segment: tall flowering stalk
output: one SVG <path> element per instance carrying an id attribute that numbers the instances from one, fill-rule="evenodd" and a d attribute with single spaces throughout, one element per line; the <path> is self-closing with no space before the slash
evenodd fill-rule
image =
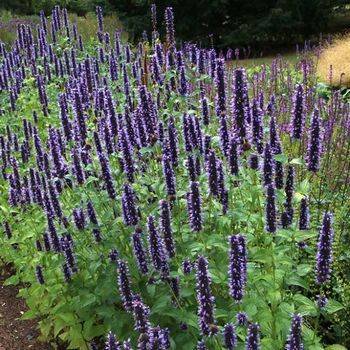
<path id="1" fill-rule="evenodd" d="M 135 194 L 132 188 L 128 183 L 124 184 L 124 185 L 122 197 L 122 204 L 123 218 L 125 225 L 130 226 L 136 225 L 138 222 L 138 215 L 137 208 L 135 202 Z"/>
<path id="2" fill-rule="evenodd" d="M 229 239 L 230 248 L 229 253 L 229 267 L 228 271 L 229 279 L 229 289 L 231 297 L 237 302 L 241 301 L 244 295 L 244 291 L 246 282 L 247 266 L 247 255 L 245 238 L 241 235 L 232 235 Z"/>
<path id="3" fill-rule="evenodd" d="M 169 272 L 168 264 L 166 258 L 166 254 L 163 240 L 159 234 L 157 229 L 155 225 L 155 221 L 152 215 L 148 217 L 147 223 L 148 227 L 148 232 L 150 255 L 152 259 L 153 265 L 156 270 L 160 271 L 162 275 L 167 276 Z"/>
<path id="4" fill-rule="evenodd" d="M 318 109 L 315 109 L 312 117 L 311 126 L 309 137 L 307 156 L 307 162 L 308 170 L 316 173 L 319 169 L 320 165 L 321 151 L 321 131 L 320 118 Z"/>
<path id="5" fill-rule="evenodd" d="M 202 334 L 207 336 L 211 334 L 216 333 L 217 329 L 214 327 L 215 323 L 214 313 L 215 301 L 211 291 L 211 279 L 209 275 L 208 268 L 208 263 L 206 258 L 202 256 L 197 258 L 196 269 L 196 288 L 198 307 L 198 320 L 200 329 Z"/>
<path id="6" fill-rule="evenodd" d="M 258 324 L 256 323 L 251 323 L 248 328 L 248 332 L 246 340 L 246 345 L 245 349 L 248 350 L 258 350 L 261 348 L 260 345 L 260 336 L 259 331 L 260 333 L 260 328 Z"/>
<path id="7" fill-rule="evenodd" d="M 299 84 L 298 84 L 295 89 L 293 99 L 292 122 L 292 137 L 295 139 L 301 139 L 305 121 L 305 102 L 303 85 Z"/>
<path id="8" fill-rule="evenodd" d="M 294 314 L 292 319 L 290 331 L 285 349 L 286 350 L 303 350 L 304 348 L 302 340 L 302 316 L 298 314 Z"/>
<path id="9" fill-rule="evenodd" d="M 325 283 L 330 279 L 331 271 L 331 265 L 333 260 L 332 243 L 333 245 L 334 234 L 332 224 L 333 226 L 333 216 L 330 212 L 325 212 L 323 218 L 322 227 L 319 234 L 317 249 L 316 262 L 316 283 L 321 284 Z"/>
<path id="10" fill-rule="evenodd" d="M 246 77 L 246 73 L 244 68 L 236 68 L 233 73 L 233 91 L 232 108 L 233 122 L 236 134 L 242 145 L 246 141 L 248 134 L 248 127 L 247 122 L 249 110 L 248 89 Z"/>
<path id="11" fill-rule="evenodd" d="M 139 270 L 142 274 L 146 274 L 148 273 L 148 269 L 147 254 L 143 246 L 141 234 L 142 232 L 141 230 L 137 228 L 133 234 L 132 238 L 133 242 L 133 248 L 134 254 Z"/>
<path id="12" fill-rule="evenodd" d="M 190 186 L 190 191 L 188 194 L 188 211 L 190 222 L 190 226 L 192 231 L 198 232 L 201 231 L 202 227 L 201 201 L 201 198 L 199 188 L 199 183 L 195 181 L 191 181 Z"/>
<path id="13" fill-rule="evenodd" d="M 276 220 L 276 206 L 275 189 L 273 184 L 271 184 L 266 187 L 266 203 L 265 210 L 266 224 L 265 228 L 267 232 L 271 233 L 275 233 L 277 229 Z"/>
<path id="14" fill-rule="evenodd" d="M 310 216 L 308 203 L 308 199 L 304 197 L 301 201 L 300 206 L 299 226 L 299 230 L 308 230 L 310 225 Z"/>
<path id="15" fill-rule="evenodd" d="M 119 259 L 118 264 L 118 280 L 120 296 L 121 296 L 124 308 L 128 311 L 132 311 L 132 307 L 133 295 L 131 290 L 129 270 L 127 265 L 125 261 Z"/>
<path id="16" fill-rule="evenodd" d="M 237 337 L 235 327 L 233 324 L 226 324 L 224 327 L 223 333 L 224 343 L 225 348 L 229 350 L 233 350 L 236 348 L 237 344 Z"/>
<path id="17" fill-rule="evenodd" d="M 160 230 L 164 238 L 165 247 L 167 251 L 169 257 L 174 257 L 175 255 L 175 248 L 172 230 L 171 225 L 171 215 L 170 211 L 169 204 L 166 200 L 161 200 L 159 204 L 160 204 Z"/>

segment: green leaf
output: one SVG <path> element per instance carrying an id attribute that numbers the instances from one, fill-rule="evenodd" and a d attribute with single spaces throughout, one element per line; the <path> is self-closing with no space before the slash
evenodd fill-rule
<path id="1" fill-rule="evenodd" d="M 327 304 L 325 308 L 325 311 L 330 314 L 335 313 L 345 308 L 344 307 L 344 306 L 336 300 L 330 299 Z"/>
<path id="2" fill-rule="evenodd" d="M 347 350 L 347 348 L 341 345 L 337 344 L 333 344 L 333 345 L 328 346 L 324 349 L 327 350 Z"/>
<path id="3" fill-rule="evenodd" d="M 297 274 L 300 276 L 304 276 L 308 274 L 312 269 L 312 267 L 310 265 L 306 264 L 299 264 L 297 267 Z"/>

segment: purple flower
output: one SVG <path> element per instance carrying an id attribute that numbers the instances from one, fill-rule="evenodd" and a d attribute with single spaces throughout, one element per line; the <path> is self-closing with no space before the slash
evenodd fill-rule
<path id="1" fill-rule="evenodd" d="M 171 7 L 167 7 L 165 10 L 166 33 L 167 43 L 171 49 L 174 49 L 175 47 L 175 36 L 174 21 L 174 17 L 173 8 Z"/>
<path id="2" fill-rule="evenodd" d="M 222 115 L 218 118 L 220 118 L 220 137 L 221 147 L 223 154 L 227 157 L 229 154 L 229 136 L 226 118 L 224 115 Z"/>
<path id="3" fill-rule="evenodd" d="M 184 96 L 186 96 L 188 92 L 188 85 L 185 73 L 185 67 L 183 66 L 181 66 L 180 71 L 180 82 L 179 93 Z"/>
<path id="4" fill-rule="evenodd" d="M 121 349 L 120 344 L 117 340 L 115 335 L 111 332 L 109 332 L 107 336 L 107 340 L 105 344 L 105 350 L 119 350 Z"/>
<path id="5" fill-rule="evenodd" d="M 253 323 L 248 326 L 248 332 L 246 340 L 246 350 L 259 350 L 260 348 L 260 337 L 259 333 L 260 329 L 259 325 L 257 323 L 253 324 Z"/>
<path id="6" fill-rule="evenodd" d="M 129 270 L 127 264 L 127 263 L 120 259 L 117 264 L 118 268 L 118 274 L 119 272 L 118 278 L 119 290 L 120 294 L 125 310 L 130 311 L 132 311 L 132 308 L 133 294 L 131 290 L 130 283 L 130 279 Z"/>
<path id="7" fill-rule="evenodd" d="M 302 85 L 298 84 L 295 89 L 293 99 L 292 122 L 292 137 L 295 139 L 301 139 L 304 126 L 305 112 L 305 103 L 304 90 Z"/>
<path id="8" fill-rule="evenodd" d="M 275 161 L 275 185 L 277 189 L 282 189 L 284 185 L 284 173 L 283 166 L 282 162 L 278 161 Z"/>
<path id="9" fill-rule="evenodd" d="M 231 297 L 237 302 L 241 301 L 244 295 L 244 291 L 246 282 L 247 266 L 247 255 L 245 238 L 241 235 L 232 235 L 229 239 L 230 248 L 229 253 L 229 268 L 228 272 L 229 278 L 229 288 Z"/>
<path id="10" fill-rule="evenodd" d="M 254 170 L 258 170 L 260 165 L 259 162 L 260 164 L 259 160 L 259 156 L 256 154 L 252 153 L 251 155 L 250 153 L 249 162 L 249 167 Z"/>
<path id="11" fill-rule="evenodd" d="M 276 223 L 276 206 L 275 189 L 273 184 L 271 184 L 266 187 L 266 203 L 265 210 L 266 224 L 265 228 L 267 232 L 271 233 L 275 233 L 277 228 Z"/>
<path id="12" fill-rule="evenodd" d="M 224 327 L 223 331 L 224 345 L 228 350 L 234 350 L 237 344 L 237 338 L 235 330 L 235 326 L 232 324 L 226 324 Z"/>
<path id="13" fill-rule="evenodd" d="M 217 114 L 219 115 L 224 114 L 226 111 L 226 102 L 225 81 L 225 63 L 223 59 L 217 59 L 216 62 L 216 75 L 215 79 L 217 94 L 216 92 L 216 96 Z"/>
<path id="14" fill-rule="evenodd" d="M 332 247 L 334 236 L 333 227 L 332 229 L 333 220 L 333 216 L 330 212 L 326 212 L 323 217 L 323 221 L 318 240 L 316 260 L 316 283 L 321 284 L 325 283 L 330 279 L 331 271 L 331 266 L 333 259 Z"/>
<path id="15" fill-rule="evenodd" d="M 163 154 L 162 158 L 163 174 L 165 181 L 168 196 L 174 196 L 176 193 L 176 180 L 175 175 L 169 155 Z"/>
<path id="16" fill-rule="evenodd" d="M 163 239 L 160 236 L 155 226 L 154 217 L 149 215 L 147 222 L 148 228 L 149 237 L 148 235 L 149 241 L 149 245 L 150 253 L 152 260 L 154 268 L 162 273 L 162 275 L 167 276 L 169 272 L 169 268 L 167 263 L 164 245 Z"/>
<path id="17" fill-rule="evenodd" d="M 188 274 L 190 274 L 193 268 L 193 265 L 190 260 L 186 259 L 182 262 L 182 265 L 183 273 L 187 275 Z"/>
<path id="18" fill-rule="evenodd" d="M 328 298 L 324 295 L 318 295 L 317 298 L 317 305 L 320 309 L 324 309 L 328 303 Z"/>
<path id="19" fill-rule="evenodd" d="M 301 199 L 300 207 L 299 226 L 299 230 L 308 230 L 310 225 L 310 216 L 308 203 L 308 199 L 305 197 Z"/>
<path id="20" fill-rule="evenodd" d="M 266 186 L 272 183 L 274 171 L 274 161 L 273 157 L 269 143 L 266 143 L 265 146 L 263 160 L 263 178 L 264 186 Z"/>
<path id="21" fill-rule="evenodd" d="M 218 180 L 217 165 L 217 161 L 216 156 L 214 150 L 210 150 L 208 155 L 207 168 L 208 180 L 210 192 L 213 196 L 218 196 Z"/>
<path id="22" fill-rule="evenodd" d="M 197 260 L 196 267 L 196 288 L 198 307 L 198 319 L 199 325 L 202 335 L 208 335 L 216 333 L 217 329 L 214 327 L 215 323 L 214 314 L 214 309 L 215 305 L 214 302 L 214 298 L 211 291 L 211 279 L 208 272 L 208 263 L 206 258 L 200 255 Z"/>
<path id="23" fill-rule="evenodd" d="M 236 68 L 233 73 L 233 90 L 232 109 L 233 121 L 236 134 L 242 145 L 247 138 L 247 124 L 249 117 L 248 115 L 249 113 L 248 86 L 247 87 L 246 73 L 244 68 Z"/>
<path id="24" fill-rule="evenodd" d="M 65 236 L 61 238 L 61 245 L 62 249 L 65 259 L 67 265 L 71 273 L 74 273 L 78 271 L 77 263 L 76 260 L 75 256 L 73 252 L 73 243 L 70 236 Z"/>
<path id="25" fill-rule="evenodd" d="M 148 270 L 147 255 L 144 249 L 141 236 L 142 231 L 141 230 L 137 228 L 133 234 L 132 238 L 133 240 L 133 250 L 135 258 L 136 259 L 139 270 L 142 274 L 147 274 Z"/>
<path id="26" fill-rule="evenodd" d="M 137 209 L 135 203 L 135 194 L 131 186 L 127 183 L 123 186 L 122 203 L 123 218 L 125 225 L 129 226 L 133 226 L 137 224 L 139 219 Z"/>
<path id="27" fill-rule="evenodd" d="M 101 166 L 102 174 L 106 187 L 106 189 L 108 194 L 111 199 L 115 199 L 116 195 L 115 189 L 114 186 L 109 163 L 108 158 L 101 152 L 102 153 L 98 153 L 99 161 Z"/>
<path id="28" fill-rule="evenodd" d="M 134 163 L 132 155 L 132 151 L 130 143 L 124 128 L 122 128 L 118 131 L 120 131 L 119 138 L 120 138 L 119 143 L 120 144 L 123 157 L 123 165 L 128 181 L 133 182 L 134 180 L 134 171 L 135 173 Z"/>
<path id="29" fill-rule="evenodd" d="M 319 113 L 318 109 L 315 109 L 313 115 L 311 123 L 311 127 L 310 131 L 308 147 L 307 156 L 308 170 L 313 172 L 317 172 L 320 166 L 321 142 L 321 130 Z"/>
<path id="30" fill-rule="evenodd" d="M 76 227 L 79 230 L 83 230 L 85 227 L 85 215 L 83 209 L 79 208 L 74 208 L 73 211 L 73 216 Z"/>
<path id="31" fill-rule="evenodd" d="M 134 320 L 135 320 L 135 327 L 138 332 L 142 334 L 143 334 L 147 333 L 150 327 L 149 318 L 150 309 L 146 306 L 138 295 L 135 295 L 132 303 Z"/>
<path id="32" fill-rule="evenodd" d="M 276 123 L 275 116 L 273 115 L 271 115 L 270 122 L 270 134 L 269 132 L 270 138 L 270 146 L 273 153 L 274 154 L 281 154 L 282 152 L 282 148 L 278 133 L 277 132 L 276 127 Z"/>
<path id="33" fill-rule="evenodd" d="M 290 331 L 287 341 L 285 349 L 288 350 L 303 350 L 304 348 L 302 340 L 302 316 L 298 314 L 294 314 L 292 319 Z"/>
<path id="34" fill-rule="evenodd" d="M 237 323 L 238 325 L 243 326 L 247 325 L 248 321 L 248 315 L 244 312 L 241 312 L 237 313 L 236 317 Z"/>
<path id="35" fill-rule="evenodd" d="M 209 110 L 208 101 L 206 97 L 203 97 L 201 100 L 202 112 L 202 116 L 203 124 L 205 125 L 209 125 L 209 120 L 210 122 L 209 115 Z"/>
<path id="36" fill-rule="evenodd" d="M 251 113 L 252 117 L 252 138 L 257 150 L 259 154 L 262 154 L 263 150 L 263 131 L 262 116 L 262 112 L 260 108 L 256 99 L 254 99 L 252 103 Z"/>
<path id="37" fill-rule="evenodd" d="M 43 285 L 45 282 L 43 275 L 42 268 L 42 266 L 38 265 L 36 267 L 35 275 L 36 273 L 36 278 L 39 284 Z"/>
<path id="38" fill-rule="evenodd" d="M 197 232 L 201 231 L 202 227 L 201 201 L 201 198 L 199 188 L 199 183 L 193 180 L 190 184 L 190 191 L 188 195 L 188 211 L 191 230 Z"/>
<path id="39" fill-rule="evenodd" d="M 199 350 L 207 350 L 207 348 L 204 341 L 199 341 L 197 344 L 197 345 L 196 349 Z"/>
<path id="40" fill-rule="evenodd" d="M 169 257 L 174 257 L 175 255 L 175 249 L 172 230 L 171 225 L 171 216 L 170 211 L 169 204 L 166 200 L 161 200 L 160 203 L 160 211 L 161 209 L 160 218 L 160 231 L 162 234 L 164 239 L 165 247 L 167 251 Z"/>

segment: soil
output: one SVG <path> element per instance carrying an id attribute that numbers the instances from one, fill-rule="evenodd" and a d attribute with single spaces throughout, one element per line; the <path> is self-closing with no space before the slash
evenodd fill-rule
<path id="1" fill-rule="evenodd" d="M 20 350 L 24 349 L 43 350 L 49 350 L 53 348 L 49 345 L 38 341 L 39 332 L 37 328 L 37 320 L 21 320 L 20 317 L 27 309 L 25 302 L 23 299 L 17 297 L 19 286 L 4 286 L 3 284 L 6 279 L 11 276 L 12 272 L 10 266 L 0 266 L 0 350 Z"/>

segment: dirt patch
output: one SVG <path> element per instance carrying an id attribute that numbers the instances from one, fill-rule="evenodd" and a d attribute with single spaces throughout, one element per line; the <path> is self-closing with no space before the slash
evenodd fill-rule
<path id="1" fill-rule="evenodd" d="M 48 350 L 52 349 L 50 345 L 42 343 L 37 340 L 39 333 L 36 320 L 19 320 L 20 317 L 27 309 L 26 305 L 24 300 L 16 297 L 19 289 L 18 286 L 4 286 L 3 284 L 6 279 L 11 276 L 11 268 L 8 266 L 0 266 L 0 350 L 20 350 L 24 349 L 43 350 Z"/>

